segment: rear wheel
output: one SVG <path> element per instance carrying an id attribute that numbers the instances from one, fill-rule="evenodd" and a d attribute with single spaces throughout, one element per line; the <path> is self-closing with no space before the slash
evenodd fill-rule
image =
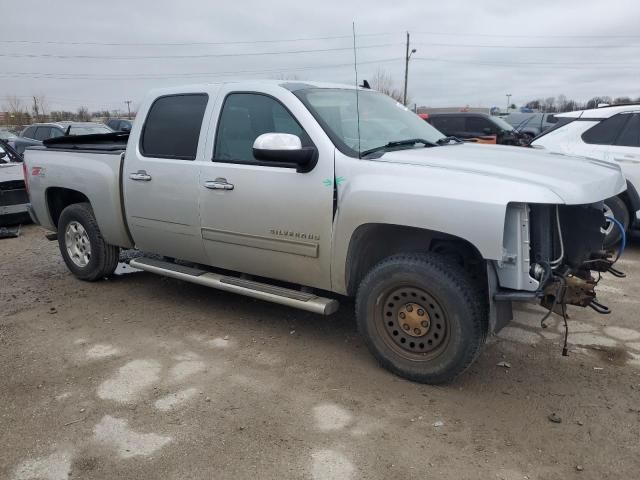
<path id="1" fill-rule="evenodd" d="M 113 273 L 117 265 L 119 257 L 119 248 L 109 244 L 103 239 L 91 207 L 87 202 L 68 206 L 61 213 L 58 224 L 58 243 L 63 258 L 68 268 L 77 278 L 87 281 L 94 281 L 109 275 Z"/>
<path id="2" fill-rule="evenodd" d="M 621 198 L 616 196 L 605 200 L 605 216 L 612 217 L 620 222 L 624 228 L 625 232 L 628 230 L 630 222 L 630 213 L 625 203 Z M 604 246 L 606 248 L 610 248 L 616 246 L 621 240 L 622 234 L 618 226 L 614 222 L 606 221 L 602 231 L 605 233 Z"/>
<path id="3" fill-rule="evenodd" d="M 356 300 L 356 313 L 359 329 L 372 353 L 384 367 L 396 374 L 417 382 L 436 384 L 448 382 L 464 371 L 476 358 L 486 337 L 487 325 L 482 297 L 461 267 L 435 254 L 401 255 L 390 257 L 377 265 L 366 275 L 359 288 Z"/>

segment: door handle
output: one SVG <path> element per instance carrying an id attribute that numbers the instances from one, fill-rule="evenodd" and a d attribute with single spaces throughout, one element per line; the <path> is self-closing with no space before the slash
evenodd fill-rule
<path id="1" fill-rule="evenodd" d="M 136 181 L 151 181 L 152 177 L 147 172 L 143 170 L 138 170 L 140 171 L 130 173 L 129 176 L 130 179 Z"/>
<path id="2" fill-rule="evenodd" d="M 217 178 L 214 180 L 209 180 L 204 182 L 205 188 L 217 190 L 234 190 L 234 185 L 230 183 L 229 184 L 225 178 Z"/>

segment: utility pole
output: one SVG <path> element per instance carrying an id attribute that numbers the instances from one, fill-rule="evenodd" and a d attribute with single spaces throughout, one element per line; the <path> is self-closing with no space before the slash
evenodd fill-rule
<path id="1" fill-rule="evenodd" d="M 416 49 L 409 50 L 410 46 L 410 35 L 408 31 L 406 34 L 406 46 L 405 67 L 404 86 L 403 103 L 406 107 L 407 103 L 407 96 L 408 74 L 408 70 L 409 60 L 412 54 L 416 52 Z"/>
<path id="2" fill-rule="evenodd" d="M 510 97 L 511 99 L 512 94 L 506 94 L 507 100 L 507 104 L 506 113 L 509 113 Z"/>
<path id="3" fill-rule="evenodd" d="M 128 112 L 128 118 L 129 120 L 131 119 L 131 115 L 130 104 L 133 102 L 130 100 L 128 100 L 123 102 L 127 104 Z"/>

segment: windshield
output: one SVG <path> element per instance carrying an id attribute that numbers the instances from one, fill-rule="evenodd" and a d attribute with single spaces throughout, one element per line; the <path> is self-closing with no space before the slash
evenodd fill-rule
<path id="1" fill-rule="evenodd" d="M 315 117 L 336 146 L 343 154 L 358 158 L 362 152 L 386 145 L 391 142 L 399 142 L 410 139 L 423 139 L 436 144 L 444 135 L 405 107 L 386 95 L 373 91 L 358 91 L 358 106 L 356 106 L 356 89 L 335 89 L 313 88 L 294 92 Z M 357 111 L 359 111 L 359 123 L 360 139 L 358 135 Z M 413 144 L 406 147 L 411 148 Z"/>
<path id="2" fill-rule="evenodd" d="M 89 125 L 90 126 L 71 126 L 69 134 L 73 136 L 78 135 L 101 134 L 113 132 L 114 131 L 105 125 L 97 125 L 93 126 Z"/>
<path id="3" fill-rule="evenodd" d="M 499 117 L 492 117 L 493 121 L 503 130 L 509 132 L 513 131 L 514 127 L 506 121 L 503 119 Z"/>

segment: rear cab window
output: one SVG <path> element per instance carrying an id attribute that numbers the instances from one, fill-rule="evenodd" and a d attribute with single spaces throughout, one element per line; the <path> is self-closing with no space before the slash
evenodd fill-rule
<path id="1" fill-rule="evenodd" d="M 150 157 L 181 160 L 195 160 L 197 151 L 199 138 L 205 111 L 208 101 L 208 95 L 204 93 L 186 94 L 168 95 L 157 98 L 151 106 L 147 115 L 140 139 L 140 151 L 144 157 Z"/>

